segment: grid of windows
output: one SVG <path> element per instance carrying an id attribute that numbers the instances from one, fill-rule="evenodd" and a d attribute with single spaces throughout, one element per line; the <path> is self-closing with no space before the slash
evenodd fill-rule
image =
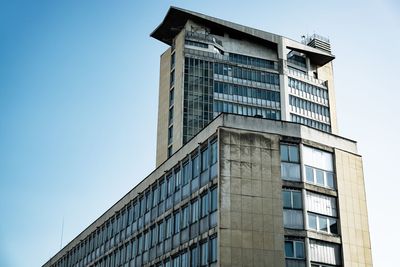
<path id="1" fill-rule="evenodd" d="M 303 113 L 312 117 L 318 119 L 322 120 L 326 122 L 329 122 L 329 108 L 325 106 L 311 102 L 312 101 L 305 100 L 301 98 L 290 95 L 289 98 L 289 102 L 292 107 L 292 111 L 294 111 L 299 113 Z"/>
<path id="2" fill-rule="evenodd" d="M 260 107 L 267 107 L 279 110 L 280 108 L 280 92 L 257 88 L 222 82 L 214 81 L 214 98 L 219 100 L 223 100 L 237 103 L 255 106 Z"/>
<path id="3" fill-rule="evenodd" d="M 291 121 L 299 123 L 315 128 L 323 131 L 330 132 L 331 130 L 331 126 L 328 124 L 324 123 L 311 119 L 301 116 L 293 114 L 290 114 L 291 118 Z"/>
<path id="4" fill-rule="evenodd" d="M 308 214 L 308 227 L 313 230 L 327 233 L 332 234 L 338 234 L 338 232 L 337 219 L 335 218 L 325 216 L 317 214 L 309 213 Z"/>
<path id="5" fill-rule="evenodd" d="M 197 155 L 201 154 L 201 176 L 208 179 L 206 185 L 201 188 L 201 196 L 194 194 L 200 187 L 197 180 L 197 185 L 192 187 L 200 175 L 198 169 L 198 156 L 194 156 L 181 162 L 167 174 L 156 181 L 96 230 L 72 249 L 62 258 L 52 266 L 60 267 L 75 266 L 118 266 L 122 265 L 139 266 L 156 260 L 166 253 L 217 226 L 217 210 L 218 206 L 217 193 L 217 186 L 209 186 L 209 181 L 214 179 L 211 169 L 217 165 L 217 143 L 215 139 L 206 147 L 197 150 Z M 191 260 L 202 261 L 206 266 L 216 260 L 216 236 L 198 242 L 197 247 L 207 243 L 207 256 L 198 255 L 197 259 L 190 259 L 191 251 L 182 251 L 168 259 L 164 264 L 175 264 L 175 266 L 186 266 Z M 185 185 L 188 189 L 188 194 L 184 194 Z M 178 206 L 183 200 L 185 204 Z"/>
<path id="6" fill-rule="evenodd" d="M 269 60 L 254 57 L 242 55 L 241 54 L 229 53 L 229 61 L 240 64 L 246 65 L 263 68 L 272 69 L 277 70 L 278 66 L 276 62 Z"/>
<path id="7" fill-rule="evenodd" d="M 214 103 L 214 113 L 218 114 L 222 112 L 227 113 L 231 113 L 243 115 L 248 116 L 259 116 L 265 118 L 277 120 L 281 119 L 280 118 L 280 111 L 272 109 L 257 107 L 258 106 L 253 106 L 245 105 L 234 103 L 223 101 L 215 100 Z"/>
<path id="8" fill-rule="evenodd" d="M 336 197 L 327 195 L 328 191 L 323 194 L 319 191 L 314 193 L 315 189 L 287 188 L 288 186 L 299 187 L 290 183 L 284 183 L 282 190 L 283 216 L 284 227 L 291 230 L 286 232 L 285 243 L 285 256 L 286 266 L 305 266 L 304 240 L 299 238 L 304 235 L 299 231 L 299 235 L 295 234 L 297 229 L 301 230 L 305 229 L 329 235 L 339 235 L 338 221 L 339 222 L 336 200 L 337 201 Z M 299 145 L 281 143 L 280 149 L 282 176 L 283 180 L 296 181 L 300 181 L 334 189 L 334 175 L 333 154 L 304 144 L 301 151 L 302 156 L 300 161 Z M 309 245 L 309 255 L 307 256 L 311 262 L 311 266 L 336 266 L 341 264 L 340 245 L 306 237 Z M 304 179 L 300 179 L 300 166 L 303 168 L 305 175 Z M 299 166 L 294 167 L 290 164 L 296 164 Z M 304 220 L 307 223 L 304 229 Z M 306 217 L 306 221 L 303 217 L 304 213 Z"/>
<path id="9" fill-rule="evenodd" d="M 208 61 L 193 58 L 185 57 L 184 89 L 184 96 L 183 141 L 185 143 L 207 125 L 213 118 L 213 111 L 212 107 L 213 101 L 213 63 Z"/>
<path id="10" fill-rule="evenodd" d="M 298 80 L 290 77 L 289 76 L 288 81 L 289 88 L 294 89 L 293 93 L 294 92 L 303 97 L 306 97 L 314 101 L 326 103 L 327 105 L 328 97 L 328 90 Z"/>
<path id="11" fill-rule="evenodd" d="M 221 63 L 215 63 L 214 68 L 214 73 L 220 75 L 226 76 L 239 79 L 269 84 L 274 85 L 279 85 L 279 75 L 274 73 L 267 72 L 246 68 L 239 67 L 227 64 Z"/>

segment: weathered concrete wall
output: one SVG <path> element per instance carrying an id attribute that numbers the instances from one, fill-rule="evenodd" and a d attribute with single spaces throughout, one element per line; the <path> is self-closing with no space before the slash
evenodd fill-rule
<path id="1" fill-rule="evenodd" d="M 360 156 L 348 153 L 341 150 L 335 149 L 335 156 L 337 176 L 338 197 L 343 251 L 343 256 L 344 266 L 372 266 L 372 262 L 371 247 L 369 231 L 367 210 L 365 188 L 363 174 L 362 160 Z"/>
<path id="2" fill-rule="evenodd" d="M 175 94 L 174 101 L 173 134 L 173 152 L 177 151 L 178 149 L 182 147 L 183 141 L 183 118 L 184 84 L 184 52 L 185 32 L 183 29 L 177 36 L 175 40 L 175 58 L 176 56 L 175 65 L 175 81 L 174 90 Z"/>
<path id="3" fill-rule="evenodd" d="M 276 135 L 220 128 L 220 208 L 219 231 L 220 235 L 219 266 L 284 266 L 283 213 L 281 195 L 282 182 L 280 176 L 279 137 Z"/>
<path id="4" fill-rule="evenodd" d="M 158 112 L 157 135 L 157 139 L 156 162 L 156 168 L 163 162 L 167 159 L 168 125 L 169 96 L 170 72 L 171 48 L 169 48 L 161 55 L 160 62 L 160 69 L 159 92 Z"/>

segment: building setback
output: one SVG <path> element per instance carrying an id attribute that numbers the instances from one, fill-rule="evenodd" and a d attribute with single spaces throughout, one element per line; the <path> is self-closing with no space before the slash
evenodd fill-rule
<path id="1" fill-rule="evenodd" d="M 294 266 L 372 266 L 372 261 L 362 163 L 355 141 L 338 136 L 332 70 L 332 59 L 329 41 L 319 36 L 314 36 L 299 43 L 287 38 L 171 6 L 162 24 L 150 35 L 170 46 L 161 56 L 156 169 L 46 263 L 44 267 L 89 266 L 167 266 Z"/>

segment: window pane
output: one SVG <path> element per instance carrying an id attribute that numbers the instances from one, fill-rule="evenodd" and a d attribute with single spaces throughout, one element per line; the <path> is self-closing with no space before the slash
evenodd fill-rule
<path id="1" fill-rule="evenodd" d="M 193 158 L 192 161 L 193 173 L 193 177 L 197 177 L 199 174 L 199 157 L 197 156 Z"/>
<path id="2" fill-rule="evenodd" d="M 292 257 L 290 258 L 294 257 L 294 253 L 293 242 L 291 241 L 285 241 L 285 257 Z"/>
<path id="3" fill-rule="evenodd" d="M 174 214 L 174 234 L 175 234 L 179 233 L 180 229 L 180 213 L 178 212 Z"/>
<path id="4" fill-rule="evenodd" d="M 180 170 L 175 170 L 175 190 L 179 190 L 181 182 L 181 170 L 179 169 Z"/>
<path id="5" fill-rule="evenodd" d="M 327 182 L 327 186 L 331 188 L 334 188 L 334 182 L 333 173 L 331 172 L 326 172 Z"/>
<path id="6" fill-rule="evenodd" d="M 193 247 L 191 250 L 191 267 L 197 267 L 198 265 L 198 251 L 197 247 Z"/>
<path id="7" fill-rule="evenodd" d="M 288 146 L 286 145 L 281 145 L 280 148 L 281 157 L 281 161 L 289 161 L 288 148 Z"/>
<path id="8" fill-rule="evenodd" d="M 337 220 L 332 218 L 329 219 L 330 228 L 330 232 L 334 234 L 338 234 Z"/>
<path id="9" fill-rule="evenodd" d="M 217 261 L 217 238 L 213 238 L 212 240 L 211 238 L 211 262 L 213 262 Z"/>
<path id="10" fill-rule="evenodd" d="M 207 215 L 208 213 L 208 195 L 206 194 L 201 197 L 201 218 Z"/>
<path id="11" fill-rule="evenodd" d="M 315 215 L 311 214 L 308 215 L 309 228 L 315 230 L 317 230 L 317 217 Z"/>
<path id="12" fill-rule="evenodd" d="M 301 209 L 302 207 L 302 201 L 301 192 L 292 192 L 293 200 L 293 208 L 296 209 Z"/>
<path id="13" fill-rule="evenodd" d="M 295 257 L 298 258 L 304 258 L 304 243 L 302 242 L 295 242 L 296 248 L 296 253 Z"/>
<path id="14" fill-rule="evenodd" d="M 202 165 L 201 167 L 202 171 L 205 171 L 208 167 L 208 149 L 205 149 L 205 150 L 201 152 L 202 161 Z"/>
<path id="15" fill-rule="evenodd" d="M 213 164 L 217 162 L 217 142 L 215 142 L 211 144 L 211 164 Z"/>
<path id="16" fill-rule="evenodd" d="M 207 242 L 200 245 L 201 255 L 201 266 L 207 266 L 208 258 L 208 243 Z"/>
<path id="17" fill-rule="evenodd" d="M 319 223 L 319 229 L 320 231 L 324 231 L 326 232 L 328 231 L 327 224 L 327 219 L 323 217 L 319 217 L 318 219 Z"/>
<path id="18" fill-rule="evenodd" d="M 289 160 L 292 162 L 299 162 L 299 158 L 298 147 L 296 146 L 289 146 Z"/>
<path id="19" fill-rule="evenodd" d="M 185 165 L 184 163 L 182 176 L 183 185 L 186 185 L 188 183 L 189 179 L 189 165 L 187 162 Z"/>
<path id="20" fill-rule="evenodd" d="M 213 211 L 217 210 L 217 188 L 213 188 L 211 191 L 211 203 L 210 207 L 211 209 L 209 210 Z"/>
<path id="21" fill-rule="evenodd" d="M 191 206 L 191 214 L 192 218 L 191 222 L 193 223 L 197 221 L 198 220 L 199 208 L 199 201 L 197 200 L 193 202 Z"/>
<path id="22" fill-rule="evenodd" d="M 320 170 L 317 169 L 315 170 L 316 174 L 316 180 L 317 184 L 324 185 L 324 172 Z"/>
<path id="23" fill-rule="evenodd" d="M 305 167 L 306 173 L 306 180 L 311 183 L 314 183 L 314 181 L 313 168 L 312 168 L 308 166 Z"/>
<path id="24" fill-rule="evenodd" d="M 281 174 L 283 179 L 295 181 L 300 181 L 300 168 L 299 164 L 289 163 L 284 162 L 282 163 L 281 164 Z"/>
<path id="25" fill-rule="evenodd" d="M 284 191 L 282 192 L 283 202 L 283 207 L 286 208 L 291 208 L 291 192 L 289 191 Z"/>

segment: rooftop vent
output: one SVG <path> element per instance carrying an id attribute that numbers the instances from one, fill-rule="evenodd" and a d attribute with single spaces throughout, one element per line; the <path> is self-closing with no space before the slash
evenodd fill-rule
<path id="1" fill-rule="evenodd" d="M 328 38 L 321 36 L 317 34 L 314 34 L 310 36 L 302 36 L 302 43 L 312 47 L 326 51 L 330 53 L 331 53 L 331 51 L 330 42 Z"/>

